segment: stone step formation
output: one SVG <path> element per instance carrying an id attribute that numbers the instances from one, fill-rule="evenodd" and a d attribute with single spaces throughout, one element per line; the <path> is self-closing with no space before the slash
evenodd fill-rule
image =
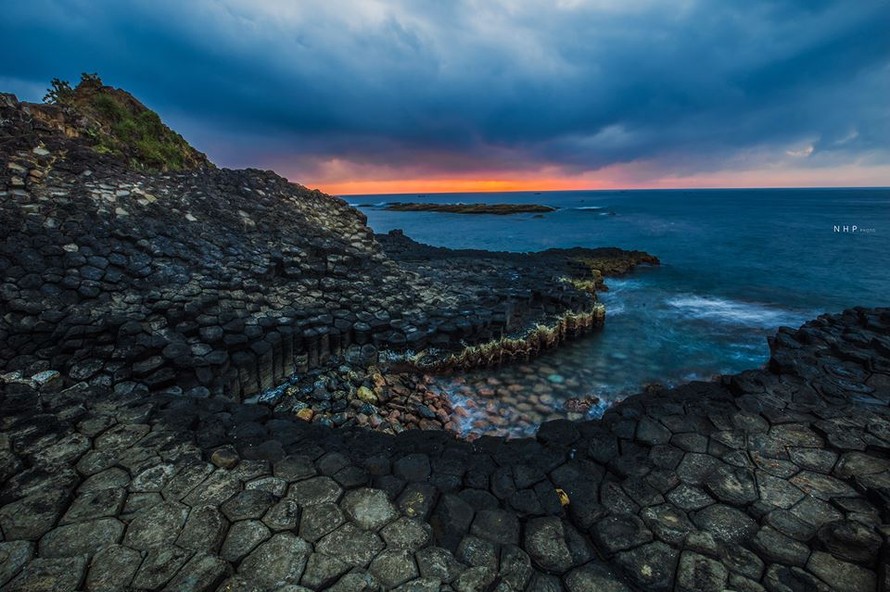
<path id="1" fill-rule="evenodd" d="M 773 340 L 769 368 L 631 397 L 608 411 L 601 421 L 544 423 L 534 439 L 508 440 L 486 437 L 472 443 L 451 438 L 445 432 L 410 430 L 394 436 L 352 427 L 335 429 L 299 421 L 264 405 L 166 395 L 122 394 L 85 382 L 68 387 L 6 374 L 0 396 L 0 589 L 16 592 L 41 590 L 300 591 L 304 590 L 565 591 L 875 591 L 890 585 L 890 458 L 890 310 L 856 310 L 814 320 L 797 331 L 783 329 Z"/>

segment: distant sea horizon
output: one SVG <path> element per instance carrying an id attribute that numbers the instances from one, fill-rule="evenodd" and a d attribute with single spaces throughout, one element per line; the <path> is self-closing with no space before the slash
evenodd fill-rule
<path id="1" fill-rule="evenodd" d="M 447 192 L 437 191 L 416 191 L 372 193 L 330 193 L 344 199 L 363 197 L 390 196 L 424 196 L 457 195 L 467 194 L 474 195 L 484 194 L 488 195 L 493 194 L 507 195 L 514 194 L 533 194 L 614 192 L 633 192 L 662 191 L 666 192 L 683 191 L 741 191 L 752 190 L 756 191 L 795 190 L 889 190 L 890 186 L 877 186 L 868 185 L 864 186 L 774 186 L 752 187 L 709 187 L 649 188 L 575 189 L 549 189 L 507 190 L 451 191 Z"/>

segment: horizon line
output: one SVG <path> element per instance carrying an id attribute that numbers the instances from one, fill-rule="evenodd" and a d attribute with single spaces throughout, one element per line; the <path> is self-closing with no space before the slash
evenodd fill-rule
<path id="1" fill-rule="evenodd" d="M 851 189 L 866 190 L 890 190 L 890 185 L 877 186 L 867 185 L 830 186 L 728 186 L 688 187 L 655 187 L 651 188 L 641 187 L 612 188 L 568 189 L 553 189 L 507 190 L 485 189 L 473 191 L 460 190 L 456 191 L 417 191 L 373 193 L 329 193 L 320 187 L 315 188 L 325 193 L 338 197 L 351 197 L 393 195 L 405 196 L 410 195 L 422 196 L 437 195 L 472 194 L 488 193 L 493 194 L 525 194 L 599 192 L 640 192 L 647 191 L 651 192 L 660 191 L 668 192 L 685 191 L 717 191 L 762 190 L 847 190 Z"/>

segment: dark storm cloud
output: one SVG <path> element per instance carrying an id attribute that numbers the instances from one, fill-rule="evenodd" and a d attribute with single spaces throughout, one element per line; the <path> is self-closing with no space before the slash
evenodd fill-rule
<path id="1" fill-rule="evenodd" d="M 755 149 L 828 166 L 855 162 L 890 163 L 890 7 L 885 0 L 716 1 L 529 1 L 275 1 L 258 3 L 247 0 L 147 1 L 34 0 L 5 8 L 0 30 L 8 55 L 0 67 L 0 81 L 26 95 L 53 76 L 76 78 L 80 71 L 99 71 L 107 82 L 130 90 L 168 118 L 200 147 L 225 164 L 260 165 L 286 158 L 309 167 L 330 157 L 373 166 L 405 166 L 423 172 L 504 169 L 551 165 L 568 172 L 587 171 L 618 163 L 655 159 L 688 172 L 715 169 Z"/>

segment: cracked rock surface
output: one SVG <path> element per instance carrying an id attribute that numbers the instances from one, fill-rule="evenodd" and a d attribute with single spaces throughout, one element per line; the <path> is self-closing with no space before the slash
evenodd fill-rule
<path id="1" fill-rule="evenodd" d="M 608 411 L 601 421 L 545 423 L 535 439 L 458 441 L 441 432 L 412 430 L 392 436 L 355 428 L 332 429 L 295 420 L 261 404 L 251 405 L 216 397 L 196 399 L 165 395 L 121 394 L 84 381 L 61 391 L 11 373 L 3 376 L 0 429 L 0 587 L 7 591 L 194 590 L 208 591 L 389 590 L 723 591 L 887 590 L 890 480 L 890 309 L 855 309 L 809 322 L 798 330 L 781 329 L 771 341 L 772 355 L 768 368 L 631 397 Z M 562 505 L 557 490 L 565 491 L 569 504 Z"/>

